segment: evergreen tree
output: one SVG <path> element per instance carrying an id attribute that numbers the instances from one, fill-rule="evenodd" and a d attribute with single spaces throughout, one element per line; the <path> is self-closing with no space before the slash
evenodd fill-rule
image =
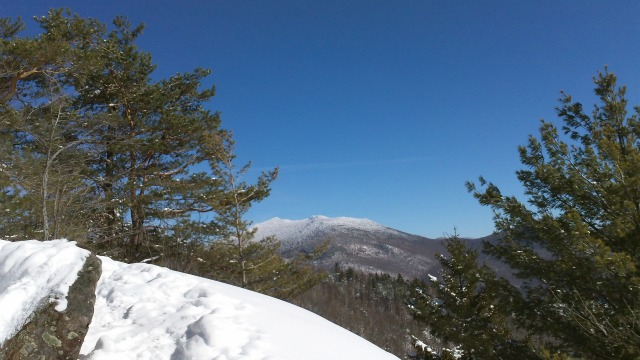
<path id="1" fill-rule="evenodd" d="M 79 90 L 74 107 L 86 117 L 98 119 L 100 126 L 94 151 L 98 154 L 91 164 L 94 184 L 103 195 L 105 201 L 103 211 L 106 215 L 99 235 L 103 238 L 126 242 L 128 251 L 127 258 L 134 259 L 140 257 L 142 245 L 157 244 L 159 237 L 173 235 L 177 224 L 186 224 L 194 213 L 206 213 L 214 210 L 204 193 L 213 194 L 220 183 L 203 173 L 193 173 L 192 166 L 209 162 L 214 169 L 221 158 L 209 156 L 212 148 L 222 143 L 219 138 L 226 136 L 225 131 L 220 129 L 220 116 L 203 108 L 214 95 L 214 87 L 201 89 L 201 85 L 210 71 L 200 69 L 155 82 L 150 79 L 154 69 L 150 54 L 137 49 L 135 41 L 143 30 L 143 25 L 132 28 L 126 19 L 119 17 L 114 20 L 115 29 L 108 34 L 106 40 L 99 48 L 97 63 L 86 76 L 73 79 L 75 88 Z"/>
<path id="2" fill-rule="evenodd" d="M 69 110 L 69 94 L 72 90 L 65 85 L 65 78 L 80 61 L 85 50 L 83 44 L 96 42 L 102 28 L 94 20 L 72 17 L 60 10 L 50 11 L 49 16 L 36 19 L 47 33 L 31 38 L 17 36 L 25 26 L 20 20 L 0 19 L 0 51 L 2 55 L 0 63 L 0 146 L 2 151 L 0 181 L 4 203 L 10 204 L 0 218 L 0 228 L 5 235 L 11 237 L 33 237 L 45 239 L 60 236 L 81 236 L 85 234 L 81 229 L 86 228 L 85 217 L 80 215 L 83 207 L 77 205 L 90 197 L 82 181 L 84 174 L 83 152 L 79 150 L 89 129 L 78 125 L 85 122 Z"/>
<path id="3" fill-rule="evenodd" d="M 261 173 L 256 183 L 251 185 L 242 180 L 251 166 L 249 162 L 237 170 L 234 163 L 235 156 L 233 150 L 234 143 L 230 140 L 226 140 L 225 145 L 227 156 L 221 160 L 224 166 L 211 168 L 213 175 L 221 181 L 225 195 L 222 201 L 218 203 L 216 223 L 221 225 L 224 231 L 219 234 L 221 238 L 212 245 L 222 252 L 228 252 L 232 255 L 227 257 L 236 270 L 237 278 L 232 281 L 242 287 L 247 287 L 257 280 L 252 280 L 250 275 L 259 267 L 266 267 L 276 255 L 278 247 L 277 243 L 270 239 L 265 239 L 260 246 L 252 240 L 257 229 L 249 229 L 250 222 L 243 218 L 254 202 L 260 201 L 268 196 L 271 182 L 277 177 L 278 169 Z"/>
<path id="4" fill-rule="evenodd" d="M 262 200 L 269 195 L 271 182 L 277 178 L 278 168 L 260 174 L 255 184 L 249 184 L 243 180 L 250 168 L 250 162 L 238 169 L 235 165 L 234 143 L 230 138 L 226 138 L 223 143 L 225 157 L 214 164 L 210 171 L 219 182 L 223 194 L 221 200 L 216 197 L 211 206 L 216 208 L 216 218 L 208 226 L 214 235 L 205 254 L 204 275 L 245 288 L 284 299 L 290 299 L 314 286 L 321 279 L 307 264 L 307 260 L 323 251 L 326 247 L 317 249 L 315 253 L 307 256 L 300 256 L 287 262 L 279 253 L 280 243 L 273 236 L 262 239 L 253 239 L 257 228 L 250 229 L 251 224 L 244 216 L 253 204 Z"/>
<path id="5" fill-rule="evenodd" d="M 530 136 L 527 146 L 520 147 L 520 158 L 525 168 L 516 173 L 525 190 L 526 202 L 502 194 L 497 186 L 480 178 L 480 189 L 470 182 L 467 186 L 482 205 L 490 206 L 494 211 L 498 240 L 485 244 L 483 251 L 509 265 L 522 284 L 518 289 L 504 281 L 490 298 L 501 306 L 494 308 L 502 313 L 498 318 L 511 316 L 513 324 L 529 339 L 536 356 L 550 358 L 637 359 L 640 355 L 640 241 L 640 138 L 639 107 L 628 113 L 624 86 L 618 88 L 616 77 L 606 69 L 594 78 L 596 94 L 599 100 L 590 113 L 568 95 L 563 93 L 557 113 L 563 124 L 560 129 L 552 123 L 542 120 L 539 137 Z M 472 252 L 451 253 L 453 260 L 460 263 L 474 260 Z M 465 318 L 466 308 L 446 307 L 450 318 Z M 470 343 L 468 338 L 454 339 L 459 344 Z M 471 300 L 476 292 L 466 295 Z M 489 345 L 497 343 L 489 338 Z"/>
<path id="6" fill-rule="evenodd" d="M 512 308 L 519 294 L 506 280 L 497 277 L 487 265 L 477 265 L 477 250 L 467 248 L 463 240 L 455 234 L 444 243 L 449 256 L 437 254 L 442 269 L 440 278 L 431 277 L 432 286 L 422 284 L 415 287 L 408 304 L 414 318 L 429 325 L 425 331 L 428 340 L 414 336 L 413 346 L 419 351 L 415 359 L 444 359 L 454 357 L 469 359 L 533 359 L 538 358 L 527 343 L 527 339 L 519 334 L 514 334 L 509 313 L 501 310 Z M 435 338 L 442 344 L 439 349 L 426 345 Z"/>
<path id="7" fill-rule="evenodd" d="M 201 86 L 210 71 L 201 69 L 156 81 L 152 80 L 153 66 L 151 56 L 134 45 L 144 26 L 132 27 L 124 17 L 115 18 L 112 30 L 94 19 L 84 19 L 63 10 L 51 10 L 47 16 L 36 18 L 43 32 L 35 37 L 19 37 L 22 22 L 3 19 L 0 23 L 2 54 L 0 61 L 0 145 L 2 151 L 0 179 L 1 197 L 12 204 L 10 211 L 0 214 L 0 224 L 5 236 L 48 238 L 62 236 L 88 241 L 88 245 L 121 259 L 138 260 L 155 256 L 166 257 L 177 245 L 203 238 L 197 227 L 190 227 L 193 214 L 214 212 L 215 196 L 223 196 L 218 182 L 205 172 L 193 172 L 196 166 L 215 168 L 225 156 L 221 138 L 229 136 L 220 127 L 220 116 L 205 109 L 205 105 L 214 95 L 214 88 Z"/>

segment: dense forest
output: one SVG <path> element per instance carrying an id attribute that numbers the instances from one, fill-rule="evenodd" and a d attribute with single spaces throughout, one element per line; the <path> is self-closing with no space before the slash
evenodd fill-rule
<path id="1" fill-rule="evenodd" d="M 401 358 L 416 351 L 412 350 L 410 334 L 421 333 L 421 324 L 413 319 L 406 304 L 412 288 L 421 283 L 417 280 L 411 281 L 406 280 L 399 275 L 393 277 L 388 274 L 359 272 L 351 268 L 342 269 L 337 263 L 335 270 L 318 285 L 294 299 L 293 303 L 312 311 L 366 339 Z"/>
<path id="2" fill-rule="evenodd" d="M 481 250 L 467 248 L 455 235 L 446 241 L 447 254 L 437 254 L 442 271 L 427 282 L 382 274 L 364 274 L 338 267 L 330 274 L 322 274 L 309 267 L 307 260 L 322 253 L 325 247 L 288 261 L 279 256 L 277 238 L 256 239 L 245 214 L 252 205 L 267 198 L 279 170 L 266 171 L 247 183 L 248 165 L 236 165 L 232 133 L 222 127 L 220 114 L 207 110 L 216 90 L 208 81 L 209 70 L 199 69 L 157 80 L 151 55 L 135 46 L 143 29 L 118 16 L 110 25 L 63 10 L 51 10 L 47 16 L 35 18 L 42 32 L 35 36 L 22 36 L 25 25 L 20 19 L 0 18 L 0 200 L 5 206 L 0 215 L 0 236 L 9 240 L 70 238 L 94 252 L 127 262 L 148 262 L 223 281 L 291 301 L 317 312 L 403 358 L 424 359 L 638 359 L 640 353 L 640 106 L 629 112 L 625 88 L 607 68 L 593 77 L 598 104 L 588 108 L 563 93 L 557 111 L 559 123 L 541 121 L 539 136 L 531 136 L 519 150 L 522 168 L 515 173 L 525 190 L 525 199 L 504 195 L 496 185 L 482 178 L 466 186 L 479 203 L 494 210 L 496 241 L 487 242 Z M 511 267 L 516 282 L 506 280 L 477 260 L 479 250 Z"/>

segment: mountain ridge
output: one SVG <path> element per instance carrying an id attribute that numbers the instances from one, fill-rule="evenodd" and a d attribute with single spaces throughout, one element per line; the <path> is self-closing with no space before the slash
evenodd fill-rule
<path id="1" fill-rule="evenodd" d="M 253 225 L 257 230 L 254 238 L 258 240 L 268 236 L 275 236 L 281 243 L 281 252 L 287 259 L 301 253 L 308 253 L 327 240 L 331 242 L 326 252 L 313 262 L 317 267 L 329 271 L 333 270 L 336 264 L 343 268 L 349 267 L 366 272 L 382 272 L 394 275 L 399 274 L 405 277 L 426 279 L 429 275 L 438 273 L 440 267 L 435 253 L 446 253 L 441 239 L 433 239 L 405 232 L 362 218 L 340 217 L 330 218 L 319 214 L 306 219 L 298 220 L 275 218 Z M 479 239 L 468 239 L 472 243 L 479 243 Z"/>
<path id="2" fill-rule="evenodd" d="M 299 220 L 293 220 L 276 217 L 252 226 L 258 229 L 255 235 L 255 239 L 261 239 L 265 237 L 275 235 L 281 242 L 284 250 L 289 248 L 293 244 L 300 245 L 298 239 L 305 240 L 321 234 L 329 233 L 342 230 L 350 231 L 371 232 L 384 233 L 388 236 L 395 236 L 405 238 L 417 238 L 433 240 L 422 236 L 408 233 L 378 223 L 366 218 L 340 217 L 328 217 L 321 215 L 315 215 L 308 218 Z"/>

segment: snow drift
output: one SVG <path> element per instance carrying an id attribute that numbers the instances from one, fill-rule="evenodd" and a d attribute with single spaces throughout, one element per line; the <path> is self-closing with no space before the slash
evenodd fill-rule
<path id="1" fill-rule="evenodd" d="M 101 256 L 103 270 L 96 292 L 97 297 L 93 319 L 81 350 L 80 360 L 118 359 L 171 359 L 213 359 L 217 360 L 256 359 L 324 360 L 329 359 L 372 359 L 389 360 L 397 358 L 363 339 L 306 310 L 266 296 L 228 285 L 146 264 L 124 264 Z M 38 302 L 47 297 L 44 293 L 50 292 L 61 301 L 88 253 L 63 240 L 47 242 L 32 241 L 13 243 L 0 240 L 0 302 L 3 306 L 0 333 L 9 336 L 26 320 Z"/>

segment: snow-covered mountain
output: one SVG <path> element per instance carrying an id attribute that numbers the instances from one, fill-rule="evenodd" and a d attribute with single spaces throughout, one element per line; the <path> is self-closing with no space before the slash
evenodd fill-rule
<path id="1" fill-rule="evenodd" d="M 254 225 L 259 229 L 256 234 L 256 238 L 261 238 L 275 234 L 282 243 L 283 251 L 301 247 L 316 238 L 341 232 L 357 236 L 369 236 L 375 234 L 389 238 L 396 238 L 411 239 L 416 237 L 416 236 L 390 228 L 367 219 L 344 217 L 331 218 L 324 216 L 313 216 L 309 218 L 301 220 L 290 220 L 278 218 L 277 217 L 262 223 Z"/>
<path id="2" fill-rule="evenodd" d="M 390 360 L 397 358 L 363 339 L 312 313 L 282 301 L 236 287 L 147 264 L 124 264 L 102 256 L 102 275 L 97 285 L 94 315 L 80 352 L 80 360 L 144 359 L 189 360 L 207 359 L 244 360 L 260 359 L 287 360 L 365 359 Z M 87 251 L 78 248 L 66 240 L 9 242 L 0 240 L 0 347 L 6 338 L 10 338 L 42 303 L 58 302 L 62 309 L 68 289 L 87 256 Z"/>
<path id="3" fill-rule="evenodd" d="M 436 252 L 442 253 L 444 249 L 439 239 L 431 239 L 390 228 L 367 219 L 360 219 L 345 217 L 331 218 L 323 216 L 315 216 L 302 220 L 289 220 L 276 218 L 254 225 L 258 229 L 255 239 L 261 239 L 267 236 L 274 236 L 283 243 L 281 249 L 284 256 L 293 256 L 300 252 L 308 252 L 325 241 L 330 240 L 331 244 L 327 252 L 314 262 L 319 266 L 330 271 L 338 263 L 343 267 L 349 267 L 368 272 L 385 272 L 391 274 L 401 274 L 406 277 L 426 278 L 428 274 L 438 272 L 439 264 L 435 257 Z"/>

